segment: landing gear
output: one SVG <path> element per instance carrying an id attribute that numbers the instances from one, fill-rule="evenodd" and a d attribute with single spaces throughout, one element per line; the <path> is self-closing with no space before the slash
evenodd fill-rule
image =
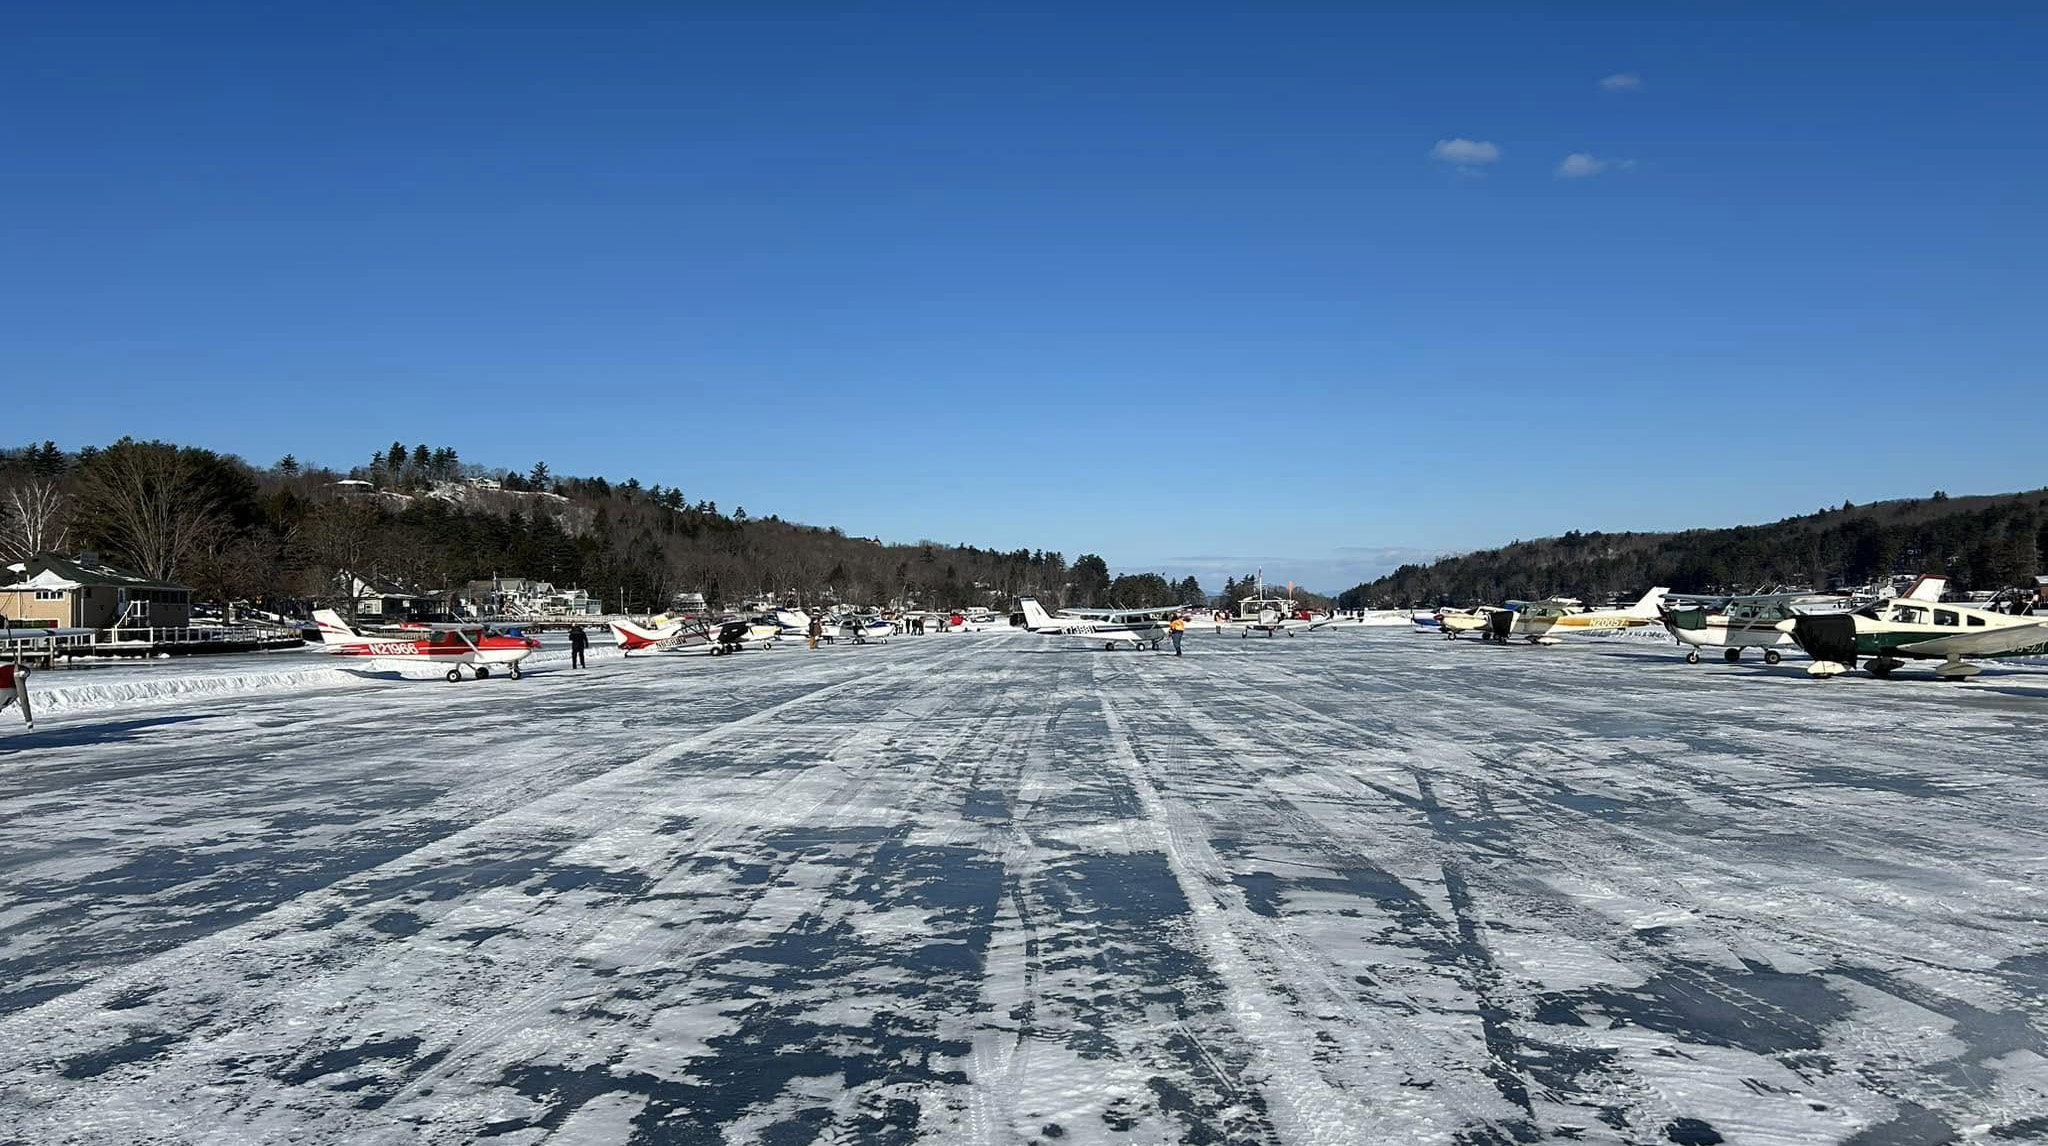
<path id="1" fill-rule="evenodd" d="M 516 663 L 509 666 L 508 672 L 511 679 L 516 681 L 522 678 L 522 671 Z"/>
<path id="2" fill-rule="evenodd" d="M 479 665 L 474 668 L 474 673 L 475 679 L 480 680 L 487 679 L 491 673 L 486 666 Z"/>
<path id="3" fill-rule="evenodd" d="M 1729 663 L 1739 663 L 1741 651 L 1739 647 L 1727 649 L 1724 654 L 1724 659 Z"/>
<path id="4" fill-rule="evenodd" d="M 1154 638 L 1150 643 L 1152 651 L 1157 651 L 1161 646 L 1162 640 L 1158 638 Z"/>
<path id="5" fill-rule="evenodd" d="M 456 668 L 450 668 L 444 677 L 449 683 L 454 683 L 460 681 L 460 670 Z"/>
<path id="6" fill-rule="evenodd" d="M 1116 641 L 1110 641 L 1105 643 L 1105 651 L 1114 651 L 1116 647 Z"/>
<path id="7" fill-rule="evenodd" d="M 1687 664 L 1696 665 L 1701 662 L 1701 657 L 1698 651 L 1696 649 L 1687 651 L 1685 658 Z"/>
<path id="8" fill-rule="evenodd" d="M 1778 665 L 1782 660 L 1782 655 L 1774 649 L 1767 649 L 1764 653 L 1764 660 L 1767 665 Z"/>
<path id="9" fill-rule="evenodd" d="M 1867 662 L 1866 667 L 1871 674 L 1881 680 L 1889 679 L 1894 669 L 1902 666 L 1903 662 L 1887 657 L 1878 657 Z"/>

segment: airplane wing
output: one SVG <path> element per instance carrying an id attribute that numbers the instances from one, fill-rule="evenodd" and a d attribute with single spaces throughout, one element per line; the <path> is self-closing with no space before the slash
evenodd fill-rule
<path id="1" fill-rule="evenodd" d="M 1188 607 L 1176 605 L 1146 608 L 1070 608 L 1061 610 L 1059 615 L 1075 617 L 1098 618 L 1112 616 L 1156 616 L 1186 611 Z"/>
<path id="2" fill-rule="evenodd" d="M 1995 656 L 2038 645 L 2048 644 L 2048 622 L 1976 630 L 1914 643 L 1902 647 L 1900 651 L 1921 655 L 1980 657 Z"/>

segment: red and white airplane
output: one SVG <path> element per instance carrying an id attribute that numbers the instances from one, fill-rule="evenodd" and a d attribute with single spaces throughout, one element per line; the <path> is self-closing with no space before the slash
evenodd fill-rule
<path id="1" fill-rule="evenodd" d="M 476 680 L 489 677 L 491 666 L 505 666 L 513 680 L 521 677 L 520 663 L 539 647 L 538 639 L 496 633 L 483 626 L 462 624 L 413 626 L 426 631 L 426 635 L 375 636 L 357 632 L 332 610 L 320 609 L 313 614 L 323 641 L 330 654 L 378 659 L 417 660 L 450 665 L 445 678 L 452 683 L 460 679 L 462 668 L 470 668 Z"/>
<path id="2" fill-rule="evenodd" d="M 19 702 L 23 719 L 30 730 L 34 729 L 34 720 L 27 687 L 30 672 L 27 666 L 17 663 L 0 663 L 0 711 Z"/>
<path id="3" fill-rule="evenodd" d="M 662 652 L 698 652 L 714 655 L 726 655 L 754 643 L 765 648 L 773 645 L 774 632 L 760 633 L 747 621 L 697 621 L 688 617 L 654 616 L 645 626 L 628 619 L 616 619 L 608 622 L 623 656 L 646 649 Z"/>
<path id="4" fill-rule="evenodd" d="M 672 651 L 710 643 L 710 634 L 706 628 L 682 617 L 672 617 L 665 614 L 653 617 L 644 626 L 629 619 L 615 619 L 609 622 L 617 647 L 626 655 L 643 650 Z"/>

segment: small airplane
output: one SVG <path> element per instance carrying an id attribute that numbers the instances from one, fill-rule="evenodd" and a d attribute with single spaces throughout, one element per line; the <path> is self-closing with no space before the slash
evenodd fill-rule
<path id="1" fill-rule="evenodd" d="M 824 627 L 825 634 L 857 644 L 874 643 L 885 643 L 896 631 L 893 623 L 871 614 L 844 614 L 834 618 L 828 618 Z"/>
<path id="2" fill-rule="evenodd" d="M 652 617 L 644 626 L 628 618 L 610 620 L 609 624 L 617 647 L 625 655 L 644 650 L 675 651 L 709 643 L 710 635 L 705 628 L 692 624 L 688 619 L 664 614 Z"/>
<path id="3" fill-rule="evenodd" d="M 1043 635 L 1103 641 L 1106 649 L 1112 650 L 1124 643 L 1137 650 L 1148 645 L 1156 650 L 1168 635 L 1170 617 L 1182 611 L 1179 606 L 1136 609 L 1063 609 L 1056 616 L 1048 614 L 1035 597 L 1020 597 L 1019 605 L 1024 617 L 1024 629 Z"/>
<path id="4" fill-rule="evenodd" d="M 1322 627 L 1330 622 L 1330 618 L 1300 607 L 1292 597 L 1268 597 L 1266 593 L 1261 572 L 1256 581 L 1253 594 L 1239 600 L 1235 617 L 1220 614 L 1215 618 L 1219 633 L 1226 627 L 1239 627 L 1241 637 L 1247 637 L 1253 632 L 1263 632 L 1269 637 L 1284 632 L 1289 635 Z"/>
<path id="5" fill-rule="evenodd" d="M 1490 635 L 1493 614 L 1505 611 L 1495 606 L 1480 606 L 1470 609 L 1444 608 L 1437 610 L 1432 623 L 1443 633 L 1445 639 L 1456 639 L 1463 633 L 1478 633 L 1483 639 Z M 1418 618 L 1415 623 L 1423 628 L 1423 621 Z"/>
<path id="6" fill-rule="evenodd" d="M 1648 631 L 1659 619 L 1658 603 L 1669 591 L 1669 587 L 1655 587 L 1633 605 L 1618 609 L 1586 609 L 1573 599 L 1562 598 L 1520 603 L 1504 633 L 1500 633 L 1498 619 L 1493 624 L 1503 638 L 1519 636 L 1539 645 L 1556 645 L 1567 637 L 1609 637 L 1629 634 L 1636 630 Z"/>
<path id="7" fill-rule="evenodd" d="M 610 621 L 616 644 L 624 656 L 636 651 L 677 652 L 697 652 L 709 655 L 727 655 L 749 646 L 772 647 L 776 634 L 772 626 L 763 626 L 745 619 L 705 623 L 686 618 L 662 615 L 653 618 L 644 626 L 625 618 Z"/>
<path id="8" fill-rule="evenodd" d="M 1940 679 L 1963 681 L 1981 672 L 1981 666 L 1963 660 L 2048 655 L 2048 620 L 2035 616 L 2000 613 L 1939 602 L 1946 578 L 1923 575 L 1906 596 L 1874 603 L 1853 611 L 1795 617 L 1791 636 L 1813 659 L 1807 673 L 1825 679 L 1854 669 L 1859 656 L 1867 659 L 1866 669 L 1880 679 L 1887 679 L 1909 659 L 1941 660 L 1933 671 Z"/>
<path id="9" fill-rule="evenodd" d="M 1776 665 L 1782 661 L 1780 649 L 1797 646 L 1792 637 L 1793 622 L 1800 615 L 1847 611 L 1852 599 L 1841 594 L 1802 590 L 1726 595 L 1668 593 L 1658 608 L 1665 629 L 1681 646 L 1687 646 L 1685 660 L 1690 664 L 1700 664 L 1702 648 L 1720 648 L 1727 662 L 1737 663 L 1744 649 L 1762 648 L 1765 664 Z"/>
<path id="10" fill-rule="evenodd" d="M 498 633 L 486 626 L 474 624 L 435 624 L 410 626 L 415 631 L 423 631 L 428 635 L 376 636 L 358 632 L 331 609 L 315 610 L 314 618 L 327 651 L 334 655 L 397 660 L 419 660 L 450 665 L 445 678 L 451 682 L 459 681 L 462 668 L 468 667 L 479 681 L 491 675 L 491 666 L 504 666 L 513 680 L 521 679 L 520 663 L 540 646 L 535 638 Z"/>
<path id="11" fill-rule="evenodd" d="M 27 728 L 33 731 L 34 721 L 28 690 L 29 667 L 16 663 L 0 663 L 0 711 L 18 702 Z"/>

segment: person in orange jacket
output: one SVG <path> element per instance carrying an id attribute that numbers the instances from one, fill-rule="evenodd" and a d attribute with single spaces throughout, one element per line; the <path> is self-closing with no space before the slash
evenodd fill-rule
<path id="1" fill-rule="evenodd" d="M 1183 635 L 1187 627 L 1187 622 L 1184 613 L 1175 613 L 1170 621 L 1169 628 L 1174 649 L 1174 653 L 1177 657 L 1182 655 L 1182 649 Z"/>

